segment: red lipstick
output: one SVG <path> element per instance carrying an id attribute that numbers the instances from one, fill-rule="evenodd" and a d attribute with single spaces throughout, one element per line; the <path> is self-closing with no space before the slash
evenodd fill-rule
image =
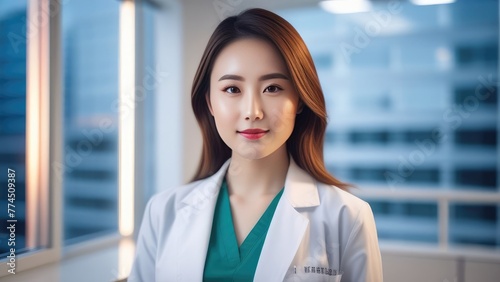
<path id="1" fill-rule="evenodd" d="M 253 129 L 248 129 L 241 131 L 236 131 L 244 137 L 251 140 L 256 140 L 264 136 L 269 130 L 265 130 L 256 128 L 251 128 Z"/>

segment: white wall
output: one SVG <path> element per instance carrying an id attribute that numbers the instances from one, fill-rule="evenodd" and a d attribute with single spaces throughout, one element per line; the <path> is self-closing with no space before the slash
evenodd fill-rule
<path id="1" fill-rule="evenodd" d="M 200 159 L 202 146 L 201 133 L 191 108 L 191 89 L 195 73 L 206 45 L 211 34 L 219 22 L 212 7 L 212 1 L 182 1 L 183 5 L 182 17 L 183 45 L 183 84 L 183 119 L 184 125 L 183 138 L 184 138 L 182 151 L 184 156 L 182 165 L 183 171 L 183 181 L 187 182 L 193 175 Z"/>
<path id="2" fill-rule="evenodd" d="M 183 137 L 181 133 L 184 125 L 181 123 L 184 110 L 182 96 L 183 90 L 181 81 L 184 76 L 182 72 L 184 62 L 179 54 L 183 54 L 181 38 L 182 38 L 182 6 L 176 1 L 171 1 L 167 0 L 162 4 L 156 19 L 155 35 L 156 45 L 155 56 L 157 64 L 156 67 L 157 71 L 166 72 L 168 76 L 159 83 L 155 94 L 156 98 L 155 121 L 156 126 L 155 135 L 156 140 L 154 144 L 156 155 L 154 156 L 156 165 L 155 178 L 155 188 L 153 193 L 178 185 L 182 182 L 182 162 L 184 158 L 182 151 L 178 148 L 182 148 Z"/>

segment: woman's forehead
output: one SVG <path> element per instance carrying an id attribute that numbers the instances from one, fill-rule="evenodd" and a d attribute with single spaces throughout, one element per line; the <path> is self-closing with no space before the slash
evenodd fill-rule
<path id="1" fill-rule="evenodd" d="M 282 73 L 288 76 L 286 65 L 279 51 L 270 43 L 264 40 L 256 38 L 244 38 L 235 41 L 225 46 L 216 58 L 211 75 L 212 79 L 218 80 L 222 76 L 230 74 L 251 78 L 260 76 L 264 74 L 273 73 Z"/>

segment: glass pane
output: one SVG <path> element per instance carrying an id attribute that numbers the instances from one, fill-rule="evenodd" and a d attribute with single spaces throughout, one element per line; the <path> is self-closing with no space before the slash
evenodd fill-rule
<path id="1" fill-rule="evenodd" d="M 499 226 L 500 210 L 500 205 L 484 204 L 454 204 L 450 206 L 450 233 L 449 237 L 451 243 L 460 244 L 471 244 L 491 246 L 500 246 L 500 230 Z"/>
<path id="2" fill-rule="evenodd" d="M 421 242 L 438 243 L 438 210 L 437 203 L 433 202 L 388 201 L 386 200 L 368 200 L 369 203 L 372 208 L 376 222 L 378 235 L 381 240 L 416 241 Z"/>
<path id="3" fill-rule="evenodd" d="M 17 256 L 25 247 L 26 223 L 25 212 L 25 193 L 26 187 L 25 183 L 26 125 L 26 33 L 27 1 L 0 1 L 0 190 L 0 221 L 2 222 L 0 232 L 0 259 L 6 258 L 10 253 L 11 248 L 15 249 Z M 17 222 L 11 222 L 7 220 L 17 220 Z M 8 229 L 12 224 L 14 228 Z"/>
<path id="4" fill-rule="evenodd" d="M 64 60 L 65 138 L 64 157 L 65 170 L 64 189 L 64 235 L 66 244 L 105 233 L 116 232 L 118 227 L 117 200 L 118 186 L 117 179 L 118 161 L 117 152 L 118 144 L 117 140 L 118 120 L 117 107 L 118 103 L 118 55 L 119 1 L 110 1 L 92 0 L 90 1 L 69 1 L 63 5 L 62 21 Z"/>

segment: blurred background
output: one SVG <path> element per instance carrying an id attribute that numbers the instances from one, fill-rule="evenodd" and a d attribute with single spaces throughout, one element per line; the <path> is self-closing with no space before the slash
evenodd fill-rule
<path id="1" fill-rule="evenodd" d="M 15 278 L 40 277 L 40 269 L 52 269 L 46 276 L 57 281 L 88 281 L 88 272 L 77 276 L 73 271 L 81 266 L 81 254 L 89 254 L 93 261 L 85 260 L 84 265 L 107 265 L 92 275 L 98 281 L 113 281 L 126 277 L 130 268 L 131 258 L 123 259 L 123 248 L 130 258 L 134 254 L 133 239 L 124 244 L 122 240 L 136 234 L 145 204 L 153 194 L 188 181 L 193 174 L 201 152 L 201 137 L 190 106 L 191 82 L 208 39 L 221 19 L 252 7 L 268 8 L 288 20 L 303 37 L 313 57 L 324 92 L 329 116 L 324 156 L 328 169 L 339 178 L 356 186 L 353 193 L 368 201 L 374 212 L 383 256 L 385 281 L 497 281 L 500 274 L 500 226 L 498 81 L 499 5 L 498 0 L 349 0 L 315 1 L 311 0 L 269 1 L 216 0 L 212 1 L 139 0 L 74 0 L 56 1 L 34 0 L 0 0 L 0 184 L 1 226 L 7 223 L 7 168 L 16 170 L 16 247 L 22 258 L 40 260 Z M 30 118 L 50 124 L 50 136 L 34 135 Z M 9 251 L 9 231 L 3 227 L 0 231 L 0 252 L 5 259 Z M 41 155 L 36 181 L 29 183 L 32 154 Z M 58 254 L 51 264 L 33 255 L 42 250 L 56 250 Z M 31 114 L 37 106 L 49 109 L 45 117 Z M 48 82 L 46 87 L 29 88 L 35 81 Z M 96 249 L 111 250 L 101 260 Z M 28 150 L 30 142 L 41 145 L 36 151 Z M 45 15 L 46 21 L 34 18 L 35 13 Z M 36 95 L 40 104 L 29 104 Z M 29 227 L 31 222 L 39 222 L 38 227 Z M 50 239 L 38 240 L 44 233 Z M 44 160 L 44 147 L 49 153 Z"/>

